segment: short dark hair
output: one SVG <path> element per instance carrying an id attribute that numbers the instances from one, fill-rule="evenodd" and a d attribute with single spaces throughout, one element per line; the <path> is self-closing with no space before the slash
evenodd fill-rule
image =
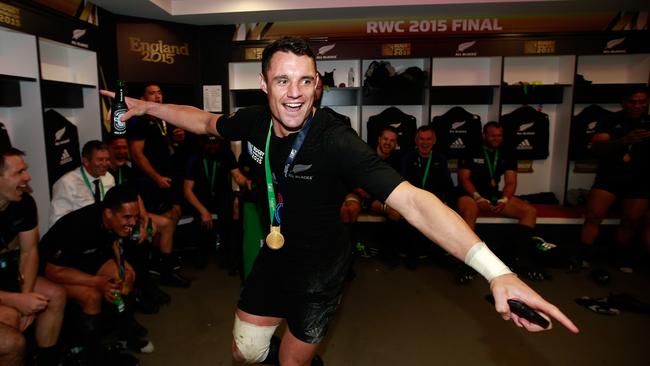
<path id="1" fill-rule="evenodd" d="M 151 86 L 156 86 L 162 90 L 162 89 L 161 85 L 155 82 L 150 81 L 148 82 L 144 82 L 146 83 L 142 84 L 142 88 L 140 96 L 144 96 L 146 92 L 146 89 Z"/>
<path id="2" fill-rule="evenodd" d="M 103 142 L 98 140 L 90 140 L 83 146 L 82 151 L 81 153 L 83 158 L 90 159 L 92 158 L 92 154 L 94 151 L 101 150 L 108 150 L 108 146 Z"/>
<path id="3" fill-rule="evenodd" d="M 633 95 L 638 93 L 642 93 L 646 94 L 646 96 L 650 95 L 648 87 L 645 85 L 633 85 L 627 88 L 626 88 L 624 92 L 621 96 L 621 100 L 626 100 L 633 96 Z"/>
<path id="4" fill-rule="evenodd" d="M 102 207 L 110 209 L 112 211 L 116 211 L 120 209 L 122 205 L 126 203 L 137 202 L 138 200 L 138 195 L 134 187 L 127 184 L 122 184 L 113 187 L 107 191 L 103 201 L 102 202 Z"/>
<path id="5" fill-rule="evenodd" d="M 12 147 L 5 147 L 1 149 L 0 154 L 0 174 L 4 174 L 6 159 L 6 157 L 13 156 L 25 156 L 24 152 L 16 148 Z"/>
<path id="6" fill-rule="evenodd" d="M 380 130 L 379 137 L 381 137 L 385 131 L 389 131 L 399 136 L 399 131 L 394 127 L 389 125 L 384 127 Z"/>
<path id="7" fill-rule="evenodd" d="M 429 131 L 435 134 L 435 131 L 431 125 L 424 125 L 419 127 L 418 127 L 416 131 L 416 135 L 419 133 L 423 132 L 427 132 Z"/>
<path id="8" fill-rule="evenodd" d="M 491 127 L 502 129 L 503 129 L 503 127 L 500 122 L 494 121 L 488 121 L 483 127 L 483 133 L 486 133 L 487 129 Z"/>
<path id="9" fill-rule="evenodd" d="M 273 55 L 277 52 L 283 52 L 292 53 L 299 56 L 307 56 L 313 60 L 316 65 L 316 58 L 314 53 L 305 39 L 297 37 L 284 37 L 275 41 L 267 46 L 262 53 L 262 73 L 265 79 L 267 78 L 267 72 L 270 66 L 270 61 Z"/>

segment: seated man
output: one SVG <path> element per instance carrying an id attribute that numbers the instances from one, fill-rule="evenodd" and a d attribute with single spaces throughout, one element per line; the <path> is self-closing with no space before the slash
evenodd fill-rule
<path id="1" fill-rule="evenodd" d="M 5 148 L 0 154 L 0 274 L 0 365 L 22 365 L 25 359 L 26 342 L 21 333 L 34 321 L 36 326 L 35 336 L 38 349 L 36 365 L 57 365 L 60 360 L 57 348 L 57 343 L 61 327 L 66 300 L 66 295 L 62 288 L 37 275 L 39 265 L 38 244 L 39 235 L 36 205 L 29 192 L 28 182 L 32 179 L 27 171 L 27 167 L 22 157 L 23 153 L 15 148 Z"/>
<path id="2" fill-rule="evenodd" d="M 109 158 L 109 153 L 107 145 L 97 140 L 91 140 L 84 145 L 82 149 L 82 166 L 78 169 L 74 169 L 61 176 L 54 184 L 52 188 L 52 195 L 49 226 L 52 227 L 56 221 L 66 214 L 70 212 L 102 200 L 106 192 L 115 185 L 115 181 L 112 175 L 107 171 L 110 165 Z"/>
<path id="3" fill-rule="evenodd" d="M 648 115 L 648 88 L 632 88 L 624 97 L 622 104 L 622 110 L 597 123 L 596 132 L 592 138 L 591 152 L 600 160 L 596 177 L 587 199 L 587 211 L 580 238 L 580 245 L 574 261 L 574 267 L 582 267 L 582 262 L 592 258 L 593 245 L 599 234 L 599 226 L 609 209 L 618 198 L 622 202 L 622 220 L 615 236 L 617 266 L 623 271 L 632 271 L 634 254 L 631 244 L 638 229 L 643 229 L 647 253 L 650 253 L 650 227 L 643 224 L 643 217 L 648 213 L 650 194 L 650 119 Z"/>
<path id="4" fill-rule="evenodd" d="M 152 256 L 155 263 L 149 263 L 149 247 L 142 245 L 135 255 L 140 259 L 129 258 L 139 263 L 136 268 L 140 275 L 140 280 L 145 281 L 144 277 L 149 270 L 150 265 L 154 265 L 151 269 L 161 275 L 161 284 L 179 287 L 189 287 L 192 283 L 175 271 L 172 256 L 175 225 L 168 217 L 147 212 L 144 204 L 139 195 L 139 203 L 140 215 L 139 222 L 142 229 L 136 231 L 140 241 L 154 241 L 160 252 Z M 110 166 L 109 171 L 114 177 L 117 184 L 127 184 L 138 190 L 133 178 L 133 170 L 128 164 L 128 142 L 123 136 L 109 139 L 108 146 L 110 157 Z M 152 299 L 155 298 L 159 305 L 169 303 L 170 299 L 169 295 L 165 294 L 147 281 Z"/>
<path id="5" fill-rule="evenodd" d="M 516 188 L 517 162 L 501 147 L 503 142 L 503 128 L 498 122 L 487 122 L 483 128 L 483 144 L 481 148 L 469 157 L 459 162 L 458 178 L 461 197 L 458 199 L 457 210 L 462 217 L 473 230 L 480 211 L 497 213 L 506 217 L 515 218 L 519 220 L 513 240 L 508 240 L 508 243 L 523 243 L 514 248 L 506 248 L 504 256 L 509 257 L 511 264 L 520 275 L 525 275 L 532 279 L 542 280 L 549 276 L 531 262 L 531 256 L 535 245 L 539 243 L 534 233 L 536 221 L 536 210 L 533 206 L 514 196 Z M 550 250 L 555 246 L 542 241 L 543 250 Z M 503 191 L 499 191 L 499 185 L 502 175 L 504 180 Z"/>
<path id="6" fill-rule="evenodd" d="M 380 241 L 379 256 L 386 261 L 389 266 L 396 266 L 399 262 L 397 251 L 395 247 L 395 243 L 398 239 L 394 236 L 397 232 L 394 227 L 394 223 L 399 221 L 401 217 L 396 211 L 384 203 L 373 197 L 361 188 L 357 188 L 352 192 L 348 193 L 340 210 L 341 219 L 343 223 L 355 223 L 362 210 L 375 215 L 385 216 L 389 221 L 386 225 L 382 225 L 379 235 L 382 239 Z M 376 151 L 377 156 L 382 160 L 386 162 L 396 171 L 400 171 L 400 154 L 397 148 L 398 131 L 394 127 L 388 126 L 381 130 L 378 140 Z M 360 245 L 357 250 L 361 251 L 363 256 L 372 255 L 367 252 L 371 250 L 364 245 Z"/>
<path id="7" fill-rule="evenodd" d="M 42 239 L 41 246 L 45 253 L 46 262 L 45 273 L 48 279 L 63 286 L 69 298 L 80 306 L 81 312 L 78 323 L 78 330 L 86 355 L 94 362 L 98 362 L 106 356 L 100 345 L 102 334 L 102 309 L 104 301 L 117 305 L 119 337 L 126 340 L 126 348 L 145 353 L 153 352 L 153 344 L 142 338 L 132 317 L 132 307 L 130 294 L 135 276 L 133 269 L 123 256 L 125 247 L 135 244 L 129 241 L 139 216 L 138 196 L 132 188 L 121 184 L 107 192 L 104 201 L 87 206 L 72 212 L 61 218 Z M 137 363 L 130 357 L 125 362 Z"/>
<path id="8" fill-rule="evenodd" d="M 415 149 L 406 153 L 402 160 L 401 174 L 409 183 L 432 193 L 438 197 L 442 202 L 447 203 L 453 189 L 453 185 L 445 156 L 433 150 L 436 140 L 436 134 L 431 126 L 422 126 L 417 129 L 415 139 Z M 404 221 L 402 240 L 404 244 L 402 249 L 407 253 L 406 266 L 410 269 L 416 269 L 418 258 L 431 252 L 431 241 L 410 225 Z"/>
<path id="9" fill-rule="evenodd" d="M 235 271 L 241 261 L 241 249 L 231 248 L 230 231 L 233 224 L 233 214 L 234 196 L 230 177 L 232 176 L 238 185 L 250 187 L 251 181 L 242 174 L 237 165 L 235 157 L 228 144 L 214 136 L 202 136 L 200 140 L 201 152 L 190 158 L 188 162 L 184 182 L 184 196 L 193 209 L 194 222 L 197 226 L 197 232 L 201 233 L 202 250 L 208 249 L 209 242 L 214 244 L 217 239 L 223 244 L 218 253 L 222 262 L 228 262 L 227 265 L 231 271 Z M 216 223 L 218 227 L 213 227 L 214 214 L 217 218 Z"/>

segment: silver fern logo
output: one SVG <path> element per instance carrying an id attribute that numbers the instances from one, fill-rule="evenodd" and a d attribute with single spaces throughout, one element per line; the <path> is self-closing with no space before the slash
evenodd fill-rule
<path id="1" fill-rule="evenodd" d="M 333 44 L 329 45 L 323 46 L 318 49 L 318 55 L 324 55 L 328 52 L 335 48 L 336 44 Z"/>
<path id="2" fill-rule="evenodd" d="M 478 42 L 475 40 L 473 41 L 465 42 L 461 43 L 457 46 L 457 50 L 455 52 L 455 56 L 476 56 L 478 52 L 466 52 L 466 51 L 474 46 Z"/>

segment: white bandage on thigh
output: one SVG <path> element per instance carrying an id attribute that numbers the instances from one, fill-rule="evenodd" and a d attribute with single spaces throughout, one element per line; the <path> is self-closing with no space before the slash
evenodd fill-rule
<path id="1" fill-rule="evenodd" d="M 484 242 L 477 243 L 470 249 L 465 258 L 465 263 L 474 269 L 489 281 L 496 277 L 505 274 L 512 273 L 508 267 L 490 250 Z"/>
<path id="2" fill-rule="evenodd" d="M 270 341 L 278 325 L 272 326 L 261 326 L 253 324 L 240 320 L 236 314 L 233 332 L 233 337 L 238 350 L 244 358 L 246 363 L 258 363 L 265 360 L 269 352 Z"/>

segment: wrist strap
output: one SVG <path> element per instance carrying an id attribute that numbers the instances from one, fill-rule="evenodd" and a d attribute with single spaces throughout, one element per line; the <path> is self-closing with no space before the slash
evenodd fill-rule
<path id="1" fill-rule="evenodd" d="M 512 272 L 487 246 L 484 242 L 478 242 L 468 252 L 465 258 L 465 263 L 474 269 L 490 282 L 493 279 L 502 275 L 512 273 Z"/>

